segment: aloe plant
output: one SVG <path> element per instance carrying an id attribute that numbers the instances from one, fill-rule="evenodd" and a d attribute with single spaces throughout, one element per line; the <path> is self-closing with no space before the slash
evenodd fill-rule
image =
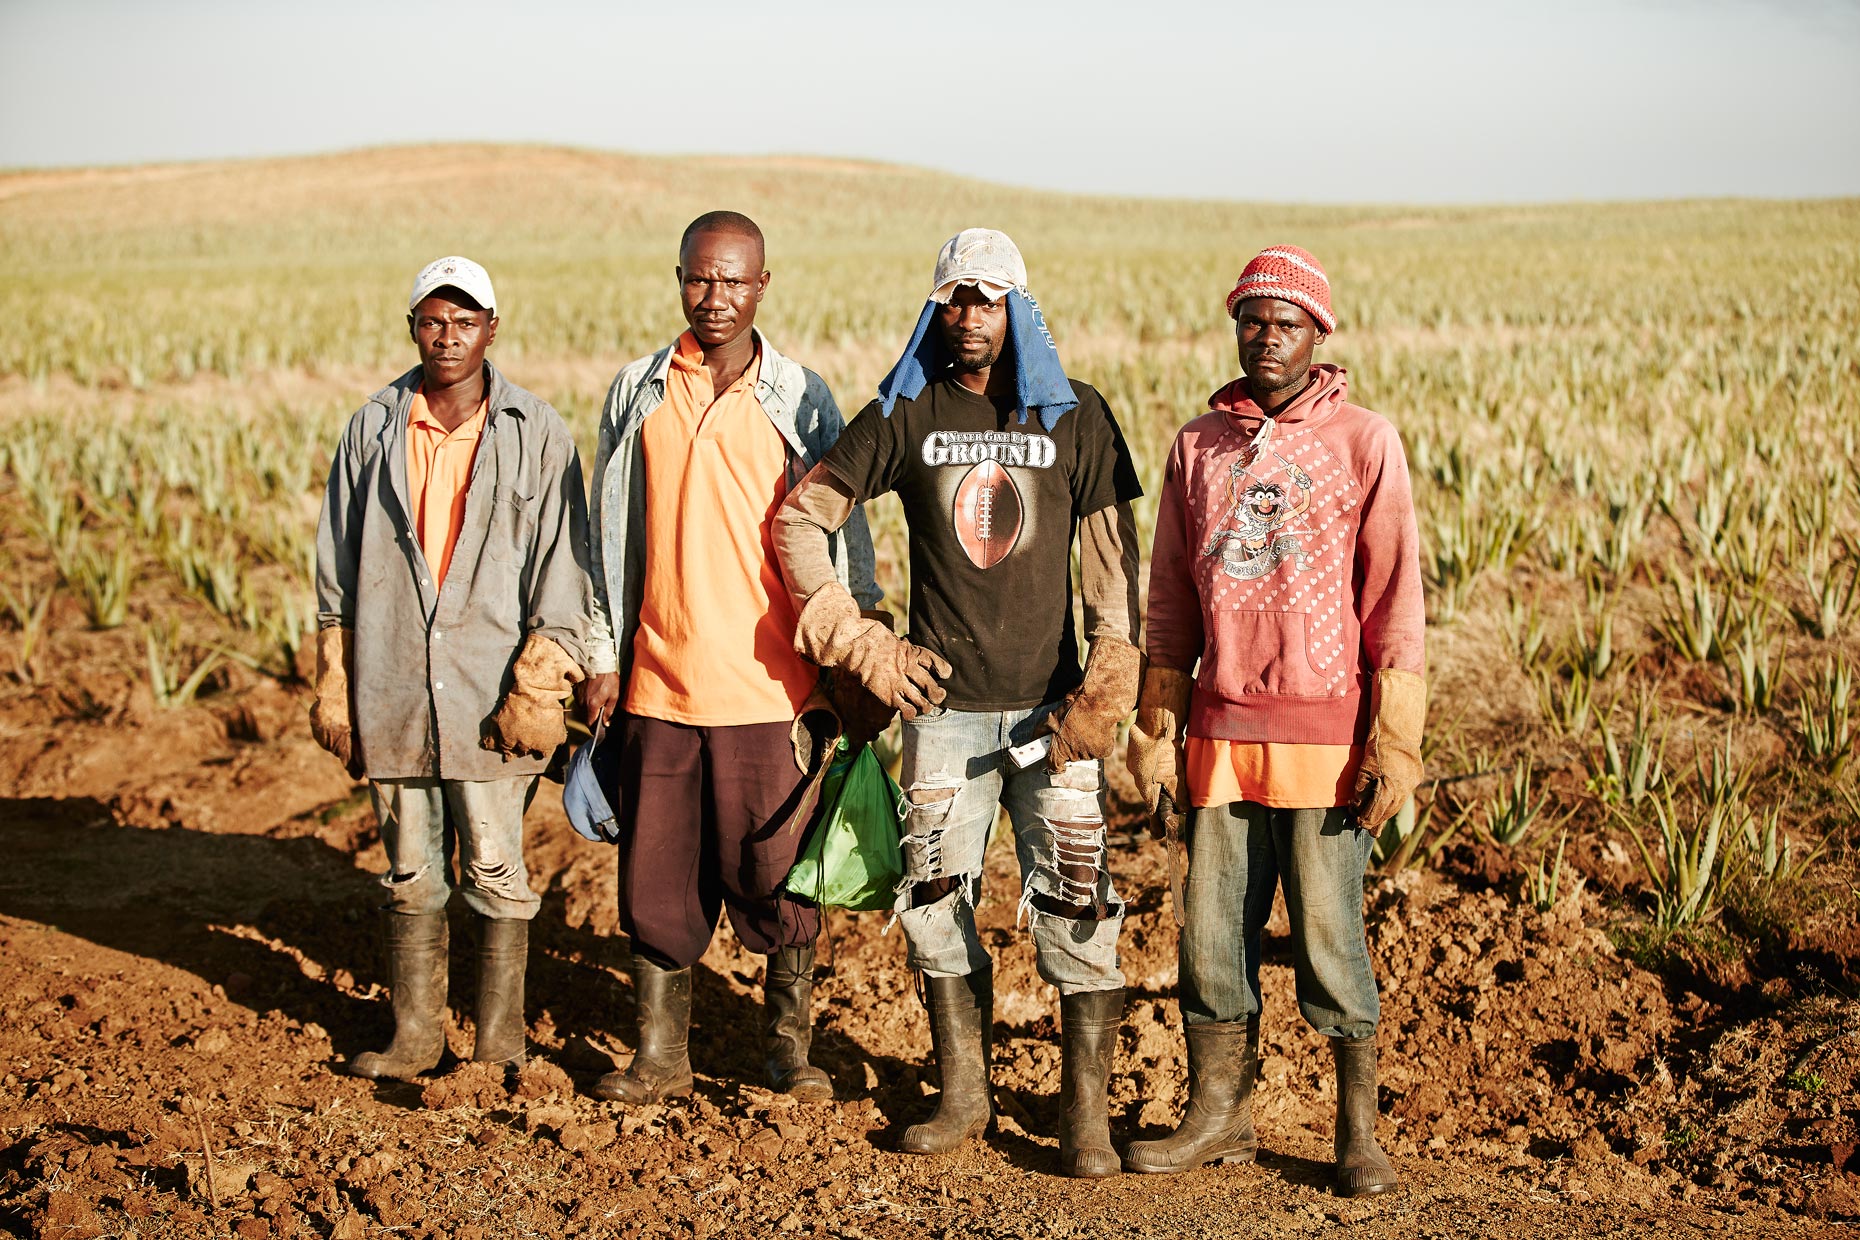
<path id="1" fill-rule="evenodd" d="M 1560 832 L 1553 864 L 1546 872 L 1543 854 L 1539 855 L 1534 866 L 1525 868 L 1523 873 L 1522 896 L 1539 912 L 1549 912 L 1564 898 L 1562 891 L 1563 868 L 1568 831 Z M 1587 881 L 1578 875 L 1570 889 L 1570 896 L 1579 893 Z"/>
<path id="2" fill-rule="evenodd" d="M 1818 670 L 1814 681 L 1802 686 L 1797 715 L 1797 728 L 1807 755 L 1838 780 L 1853 757 L 1856 739 L 1853 705 L 1854 670 L 1851 662 L 1837 656 L 1829 656 Z"/>

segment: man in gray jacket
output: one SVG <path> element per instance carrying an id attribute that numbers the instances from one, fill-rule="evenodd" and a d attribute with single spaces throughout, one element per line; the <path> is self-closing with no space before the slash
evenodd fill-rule
<path id="1" fill-rule="evenodd" d="M 637 1052 L 627 1069 L 602 1077 L 593 1092 L 610 1100 L 646 1104 L 691 1091 L 693 1080 L 688 1048 L 692 967 L 708 946 L 721 909 L 747 949 L 767 956 L 764 1013 L 769 1083 L 801 1100 L 824 1101 L 833 1093 L 826 1073 L 808 1062 L 814 944 L 821 926 L 817 908 L 781 888 L 801 844 L 817 773 L 826 755 L 795 740 L 792 731 L 820 687 L 819 671 L 793 652 L 795 612 L 775 562 L 770 524 L 783 497 L 837 440 L 841 413 L 821 378 L 777 352 L 753 324 L 769 280 L 760 228 L 735 212 L 711 212 L 692 222 L 681 239 L 677 272 L 688 330 L 669 346 L 622 369 L 611 388 L 602 418 L 592 501 L 593 620 L 584 708 L 591 723 L 617 714 L 619 785 L 610 793 L 620 827 L 620 918 L 631 941 L 638 1024 Z M 867 609 L 879 602 L 864 514 L 856 510 L 830 549 L 835 575 Z"/>
<path id="2" fill-rule="evenodd" d="M 448 829 L 455 832 L 463 898 L 480 920 L 475 1061 L 519 1064 L 525 1053 L 524 986 L 528 926 L 541 902 L 529 886 L 522 851 L 522 820 L 539 776 L 566 735 L 562 703 L 582 677 L 589 583 L 580 558 L 587 533 L 582 471 L 569 430 L 551 406 L 507 381 L 484 357 L 499 325 L 490 277 L 471 260 L 452 255 L 429 264 L 415 279 L 407 320 L 421 363 L 375 395 L 349 420 L 332 462 L 318 534 L 319 665 L 310 722 L 314 736 L 358 778 L 367 775 L 389 862 L 385 924 L 396 1035 L 386 1051 L 360 1054 L 349 1066 L 357 1076 L 409 1079 L 436 1067 L 446 1047 Z"/>

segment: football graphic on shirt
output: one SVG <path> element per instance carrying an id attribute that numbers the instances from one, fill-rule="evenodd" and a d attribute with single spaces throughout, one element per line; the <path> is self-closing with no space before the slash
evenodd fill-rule
<path id="1" fill-rule="evenodd" d="M 999 563 L 1012 551 L 1022 529 L 1023 507 L 1018 487 L 1004 467 L 995 460 L 985 459 L 973 466 L 959 483 L 954 499 L 953 522 L 958 542 L 972 563 L 987 570 Z"/>

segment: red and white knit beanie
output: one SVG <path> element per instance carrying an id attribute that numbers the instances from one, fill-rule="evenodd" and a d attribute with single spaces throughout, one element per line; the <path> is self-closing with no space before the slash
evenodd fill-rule
<path id="1" fill-rule="evenodd" d="M 1336 319 L 1331 307 L 1329 281 L 1317 259 L 1303 249 L 1286 245 L 1267 248 L 1248 263 L 1226 302 L 1227 313 L 1234 318 L 1239 302 L 1247 298 L 1262 297 L 1290 302 L 1307 311 L 1327 334 L 1336 331 Z"/>

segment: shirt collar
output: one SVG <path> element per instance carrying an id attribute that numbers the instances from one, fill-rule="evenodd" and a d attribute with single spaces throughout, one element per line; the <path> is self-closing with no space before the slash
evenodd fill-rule
<path id="1" fill-rule="evenodd" d="M 413 391 L 408 414 L 409 427 L 421 426 L 447 434 L 456 433 L 477 422 L 485 421 L 489 404 L 489 395 L 488 391 L 475 412 L 450 432 L 432 416 L 422 388 L 416 385 Z"/>
<path id="2" fill-rule="evenodd" d="M 688 330 L 679 336 L 673 346 L 669 360 L 669 369 L 687 373 L 696 373 L 703 368 L 704 360 L 703 351 L 693 332 Z M 752 329 L 755 345 L 755 354 L 742 376 L 728 390 L 739 388 L 753 390 L 759 386 L 764 355 L 764 343 L 759 333 Z"/>

